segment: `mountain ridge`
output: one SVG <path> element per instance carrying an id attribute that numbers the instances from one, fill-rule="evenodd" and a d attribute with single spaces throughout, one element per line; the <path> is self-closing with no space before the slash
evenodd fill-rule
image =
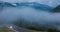
<path id="1" fill-rule="evenodd" d="M 9 7 L 17 7 L 21 6 L 32 7 L 36 9 L 47 10 L 52 10 L 52 7 L 48 6 L 49 5 L 42 4 L 35 2 L 26 2 L 16 3 L 12 3 L 4 2 L 0 2 L 0 6 Z"/>

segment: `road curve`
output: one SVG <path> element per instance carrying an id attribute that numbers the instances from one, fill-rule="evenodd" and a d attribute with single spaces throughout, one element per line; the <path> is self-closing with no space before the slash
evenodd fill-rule
<path id="1" fill-rule="evenodd" d="M 35 31 L 25 29 L 15 26 L 9 26 L 7 27 L 17 32 L 33 32 Z"/>

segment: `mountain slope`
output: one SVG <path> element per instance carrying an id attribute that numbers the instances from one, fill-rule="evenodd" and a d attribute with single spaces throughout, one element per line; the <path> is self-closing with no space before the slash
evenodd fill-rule
<path id="1" fill-rule="evenodd" d="M 16 7 L 23 6 L 28 7 L 32 7 L 36 9 L 47 10 L 52 10 L 52 7 L 48 6 L 49 5 L 42 4 L 35 2 L 28 2 L 16 3 L 12 3 L 4 2 L 0 2 L 0 6 L 1 5 L 5 7 Z"/>
<path id="2" fill-rule="evenodd" d="M 56 13 L 60 12 L 60 5 L 56 6 L 53 10 L 52 8 L 53 11 L 51 12 L 58 12 Z"/>

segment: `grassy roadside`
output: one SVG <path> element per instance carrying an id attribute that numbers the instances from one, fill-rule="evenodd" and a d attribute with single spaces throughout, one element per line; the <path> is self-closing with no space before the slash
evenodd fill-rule
<path id="1" fill-rule="evenodd" d="M 38 32 L 48 32 L 46 31 L 41 31 L 33 30 L 23 27 L 19 27 L 19 29 L 26 30 L 27 31 Z"/>
<path id="2" fill-rule="evenodd" d="M 31 24 L 31 22 L 24 19 L 20 19 L 20 20 L 13 22 L 13 25 L 15 25 L 19 27 L 24 28 L 28 30 L 31 30 L 39 32 L 60 32 L 60 30 L 59 30 L 55 27 L 50 27 L 40 26 L 35 22 L 33 20 Z"/>
<path id="3" fill-rule="evenodd" d="M 6 27 L 0 27 L 0 32 L 16 32 Z"/>

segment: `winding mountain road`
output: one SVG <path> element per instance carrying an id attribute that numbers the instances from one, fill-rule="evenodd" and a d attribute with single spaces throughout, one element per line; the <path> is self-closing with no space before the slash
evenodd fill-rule
<path id="1" fill-rule="evenodd" d="M 33 32 L 35 31 L 25 29 L 15 26 L 9 26 L 7 27 L 17 32 Z"/>

